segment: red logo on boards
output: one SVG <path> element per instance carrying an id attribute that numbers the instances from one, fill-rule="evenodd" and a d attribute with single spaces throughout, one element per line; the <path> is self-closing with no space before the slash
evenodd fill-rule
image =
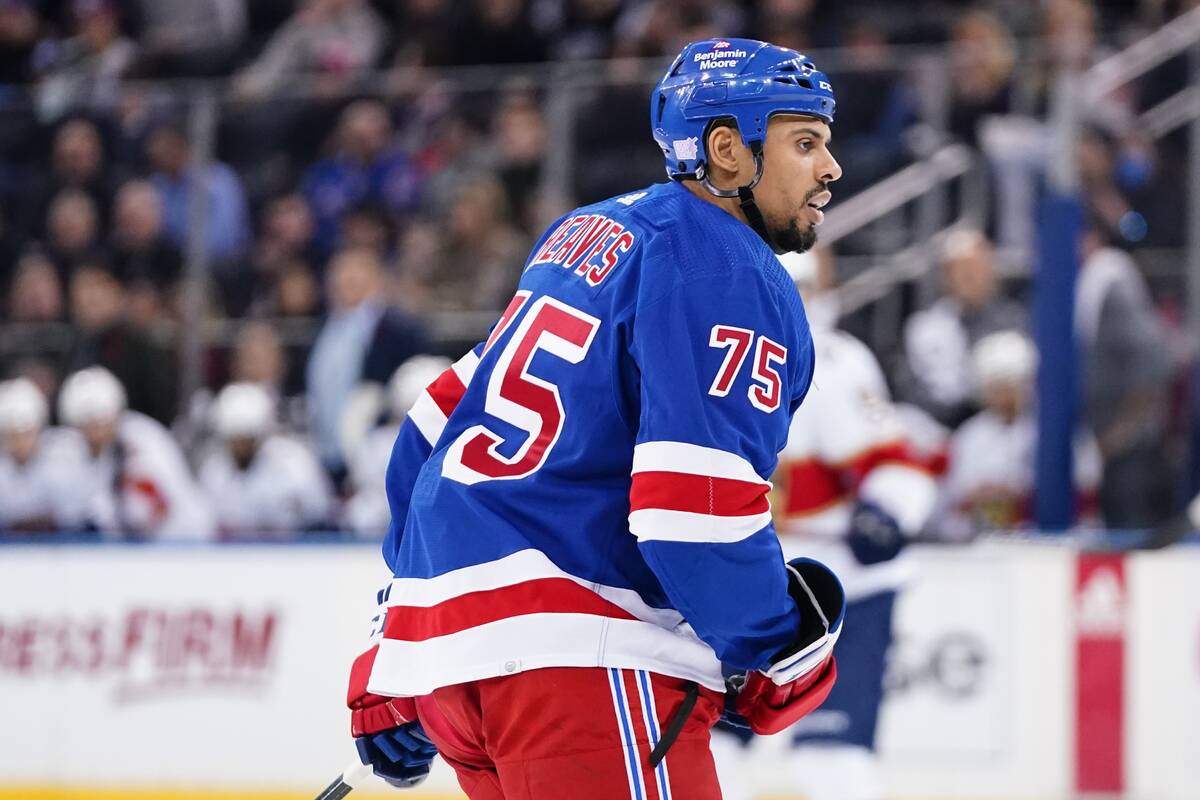
<path id="1" fill-rule="evenodd" d="M 201 605 L 180 607 L 142 606 L 129 608 L 118 614 L 72 617 L 49 615 L 42 617 L 0 618 L 0 679 L 18 678 L 27 679 L 82 677 L 108 681 L 116 704 L 158 699 L 179 694 L 204 695 L 233 690 L 259 691 L 273 680 L 281 613 L 272 608 L 218 608 Z"/>
<path id="2" fill-rule="evenodd" d="M 731 47 L 731 43 L 722 39 L 721 41 L 716 42 L 713 46 L 714 49 L 722 49 Z"/>

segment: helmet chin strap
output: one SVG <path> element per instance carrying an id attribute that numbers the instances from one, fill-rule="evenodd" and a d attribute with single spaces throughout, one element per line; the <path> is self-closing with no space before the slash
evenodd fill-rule
<path id="1" fill-rule="evenodd" d="M 770 236 L 762 214 L 754 198 L 753 190 L 762 178 L 764 166 L 762 152 L 763 146 L 761 141 L 751 142 L 750 148 L 756 165 L 755 174 L 749 183 L 735 189 L 722 189 L 715 186 L 710 182 L 704 164 L 697 171 L 702 184 L 712 195 L 723 198 L 737 198 L 741 209 L 751 227 L 768 245 L 777 254 L 783 253 Z"/>

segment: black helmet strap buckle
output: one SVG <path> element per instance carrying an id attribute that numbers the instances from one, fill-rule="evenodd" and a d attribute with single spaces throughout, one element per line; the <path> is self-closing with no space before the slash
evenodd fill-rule
<path id="1" fill-rule="evenodd" d="M 773 242 L 767 230 L 764 218 L 754 198 L 753 190 L 761 180 L 764 168 L 763 155 L 763 144 L 761 140 L 750 142 L 750 149 L 755 161 L 756 168 L 754 176 L 749 183 L 735 189 L 722 189 L 715 186 L 709 181 L 707 171 L 702 164 L 697 171 L 700 181 L 709 192 L 715 196 L 725 198 L 737 198 L 741 209 L 751 227 L 777 254 L 782 252 Z"/>

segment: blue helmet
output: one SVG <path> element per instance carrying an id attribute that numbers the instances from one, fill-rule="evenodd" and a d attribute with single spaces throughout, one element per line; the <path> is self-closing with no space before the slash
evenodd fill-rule
<path id="1" fill-rule="evenodd" d="M 798 52 L 754 39 L 708 39 L 686 45 L 652 93 L 650 107 L 653 136 L 664 153 L 667 175 L 673 179 L 705 177 L 705 134 L 712 119 L 733 117 L 745 145 L 757 155 L 761 150 L 770 116 L 783 113 L 811 115 L 832 123 L 836 101 L 826 74 L 819 72 L 808 58 Z"/>

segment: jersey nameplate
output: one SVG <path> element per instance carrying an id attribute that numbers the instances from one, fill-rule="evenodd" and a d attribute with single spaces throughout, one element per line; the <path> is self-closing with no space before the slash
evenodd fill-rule
<path id="1" fill-rule="evenodd" d="M 607 278 L 625 253 L 631 249 L 635 242 L 634 234 L 625 229 L 623 225 L 600 214 L 584 214 L 568 218 L 548 237 L 529 262 L 529 268 L 541 264 L 554 264 L 573 271 L 577 275 L 583 277 L 590 286 L 597 286 Z"/>

